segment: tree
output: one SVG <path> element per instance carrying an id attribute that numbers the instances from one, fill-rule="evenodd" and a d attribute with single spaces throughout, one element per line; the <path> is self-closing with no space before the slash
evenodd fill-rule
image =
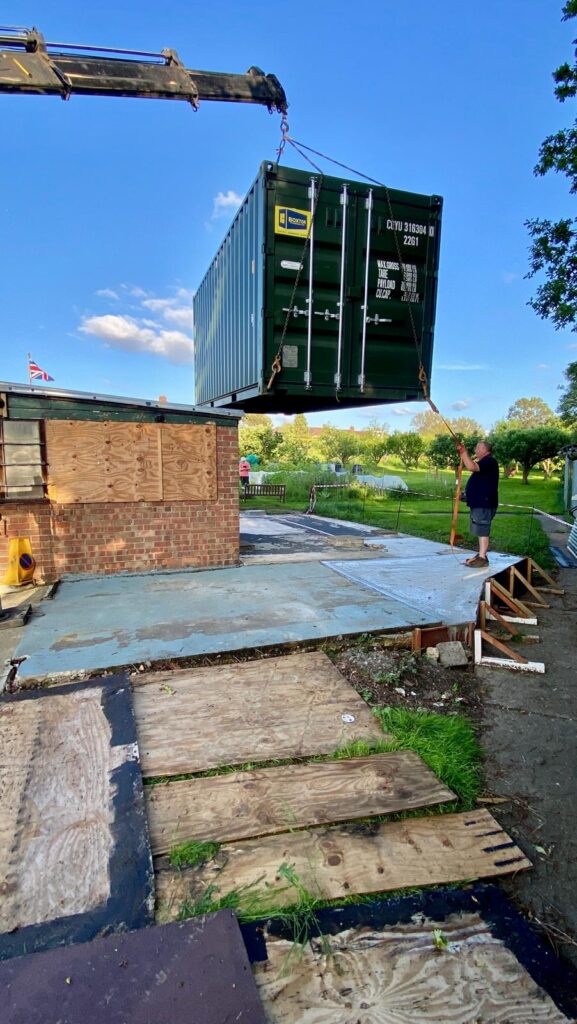
<path id="1" fill-rule="evenodd" d="M 564 373 L 567 383 L 564 393 L 558 404 L 558 411 L 562 421 L 565 425 L 570 426 L 577 425 L 577 361 L 569 364 Z"/>
<path id="2" fill-rule="evenodd" d="M 531 398 L 520 398 L 509 408 L 505 423 L 507 429 L 511 427 L 529 428 L 546 425 L 555 425 L 556 416 L 544 400 L 538 397 Z"/>
<path id="3" fill-rule="evenodd" d="M 429 438 L 444 435 L 447 429 L 445 423 L 441 417 L 430 410 L 415 415 L 412 419 L 411 425 L 414 430 L 421 435 Z M 474 419 L 466 416 L 461 416 L 445 420 L 452 428 L 456 434 L 463 435 L 477 433 L 482 436 L 483 429 L 479 423 Z"/>
<path id="4" fill-rule="evenodd" d="M 455 439 L 447 433 L 433 439 L 430 443 L 428 447 L 427 453 L 432 464 L 438 468 L 442 469 L 451 468 L 456 472 L 460 462 L 460 457 L 456 449 Z M 468 451 L 471 455 L 481 437 L 478 433 L 469 435 L 463 437 L 463 442 Z"/>
<path id="5" fill-rule="evenodd" d="M 459 436 L 470 436 L 483 437 L 483 427 L 474 418 L 462 416 L 448 420 L 454 432 Z"/>
<path id="6" fill-rule="evenodd" d="M 387 452 L 398 457 L 405 469 L 416 468 L 422 455 L 423 455 L 426 449 L 426 445 L 423 439 L 418 433 L 412 432 L 401 432 L 395 431 L 388 440 Z"/>
<path id="7" fill-rule="evenodd" d="M 558 427 L 552 426 L 541 426 L 528 429 L 512 429 L 499 431 L 492 438 L 494 449 L 494 453 L 499 462 L 507 464 L 513 461 L 520 463 L 523 471 L 522 483 L 528 485 L 528 476 L 531 469 L 537 464 L 556 457 L 567 438 L 566 432 Z"/>
<path id="8" fill-rule="evenodd" d="M 545 279 L 529 303 L 540 317 L 551 320 L 556 329 L 570 325 L 572 330 L 577 330 L 577 218 L 563 218 L 555 222 L 548 219 L 533 218 L 525 222 L 531 238 L 529 278 L 544 272 Z M 568 178 L 570 193 L 577 194 L 577 118 L 569 128 L 561 130 L 547 137 L 541 145 L 538 162 L 534 169 L 535 176 L 543 176 L 550 171 L 563 174 Z M 576 48 L 574 64 L 564 63 L 553 72 L 556 99 L 562 102 L 577 95 L 577 52 Z M 567 21 L 577 16 L 577 0 L 566 0 L 562 10 L 562 20 Z"/>
<path id="9" fill-rule="evenodd" d="M 432 437 L 442 434 L 446 429 L 440 416 L 429 409 L 414 415 L 411 421 L 411 426 L 413 430 L 421 436 Z"/>
<path id="10" fill-rule="evenodd" d="M 359 456 L 364 445 L 358 436 L 352 431 L 342 430 L 330 425 L 326 425 L 316 440 L 316 446 L 324 458 L 331 461 L 336 460 L 345 465 L 352 459 Z"/>
<path id="11" fill-rule="evenodd" d="M 241 455 L 255 454 L 261 462 L 269 462 L 273 458 L 281 440 L 278 433 L 274 431 L 270 417 L 265 415 L 257 414 L 246 414 L 242 419 L 239 430 L 239 450 Z"/>
<path id="12" fill-rule="evenodd" d="M 358 438 L 360 445 L 360 449 L 368 462 L 377 465 L 387 452 L 389 438 L 387 425 L 372 422 L 367 429 L 362 432 L 362 437 Z"/>

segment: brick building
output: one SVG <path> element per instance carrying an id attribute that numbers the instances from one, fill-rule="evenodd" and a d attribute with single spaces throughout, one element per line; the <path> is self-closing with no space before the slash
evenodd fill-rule
<path id="1" fill-rule="evenodd" d="M 238 422 L 241 413 L 198 409 L 194 407 L 13 384 L 0 383 L 0 574 L 6 570 L 9 538 L 30 538 L 39 580 L 52 581 L 66 574 L 96 574 L 236 565 L 239 557 Z"/>

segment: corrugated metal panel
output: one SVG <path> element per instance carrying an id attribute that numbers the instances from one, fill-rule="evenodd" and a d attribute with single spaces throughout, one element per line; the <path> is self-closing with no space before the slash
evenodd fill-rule
<path id="1" fill-rule="evenodd" d="M 425 369 L 431 371 L 442 199 L 437 196 L 424 196 L 318 175 L 264 163 L 195 297 L 196 393 L 197 402 L 273 412 L 325 409 L 380 402 L 409 401 L 423 397 L 418 378 L 419 361 L 414 332 Z M 282 367 L 270 392 L 265 388 L 286 324 L 287 328 L 282 355 Z M 315 212 L 312 238 L 302 259 L 312 208 Z"/>

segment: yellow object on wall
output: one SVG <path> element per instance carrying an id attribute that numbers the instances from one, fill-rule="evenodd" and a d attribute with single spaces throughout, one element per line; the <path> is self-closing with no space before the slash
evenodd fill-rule
<path id="1" fill-rule="evenodd" d="M 2 583 L 9 586 L 18 586 L 32 581 L 34 574 L 36 564 L 32 552 L 31 544 L 29 538 L 15 538 L 10 540 L 9 545 L 8 567 Z"/>

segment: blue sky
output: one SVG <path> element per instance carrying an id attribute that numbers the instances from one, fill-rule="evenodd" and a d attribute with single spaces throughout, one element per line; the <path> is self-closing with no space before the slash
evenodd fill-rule
<path id="1" fill-rule="evenodd" d="M 526 305 L 534 284 L 524 279 L 528 263 L 526 217 L 572 215 L 572 202 L 562 178 L 535 179 L 532 171 L 543 136 L 569 123 L 574 111 L 554 99 L 550 71 L 571 56 L 575 25 L 561 23 L 561 3 L 545 0 L 488 0 L 482 5 L 446 0 L 329 2 L 243 5 L 225 0 L 214 6 L 182 0 L 82 4 L 5 0 L 2 17 L 5 25 L 37 25 L 48 40 L 158 51 L 174 47 L 188 68 L 243 72 L 253 63 L 280 77 L 290 101 L 289 119 L 293 136 L 397 188 L 444 195 L 444 215 L 432 393 L 445 415 L 469 414 L 488 427 L 519 397 L 538 395 L 555 407 L 564 366 L 577 357 L 577 334 L 555 331 Z M 279 139 L 279 118 L 256 106 L 204 103 L 196 114 L 184 103 L 114 99 L 0 96 L 0 218 L 3 256 L 0 280 L 0 379 L 26 382 L 26 352 L 53 375 L 57 387 L 193 403 L 189 302 L 229 224 L 238 199 L 250 185 L 262 160 L 273 158 Z M 309 422 L 362 426 L 374 417 L 406 430 L 421 404 L 310 415 Z"/>

